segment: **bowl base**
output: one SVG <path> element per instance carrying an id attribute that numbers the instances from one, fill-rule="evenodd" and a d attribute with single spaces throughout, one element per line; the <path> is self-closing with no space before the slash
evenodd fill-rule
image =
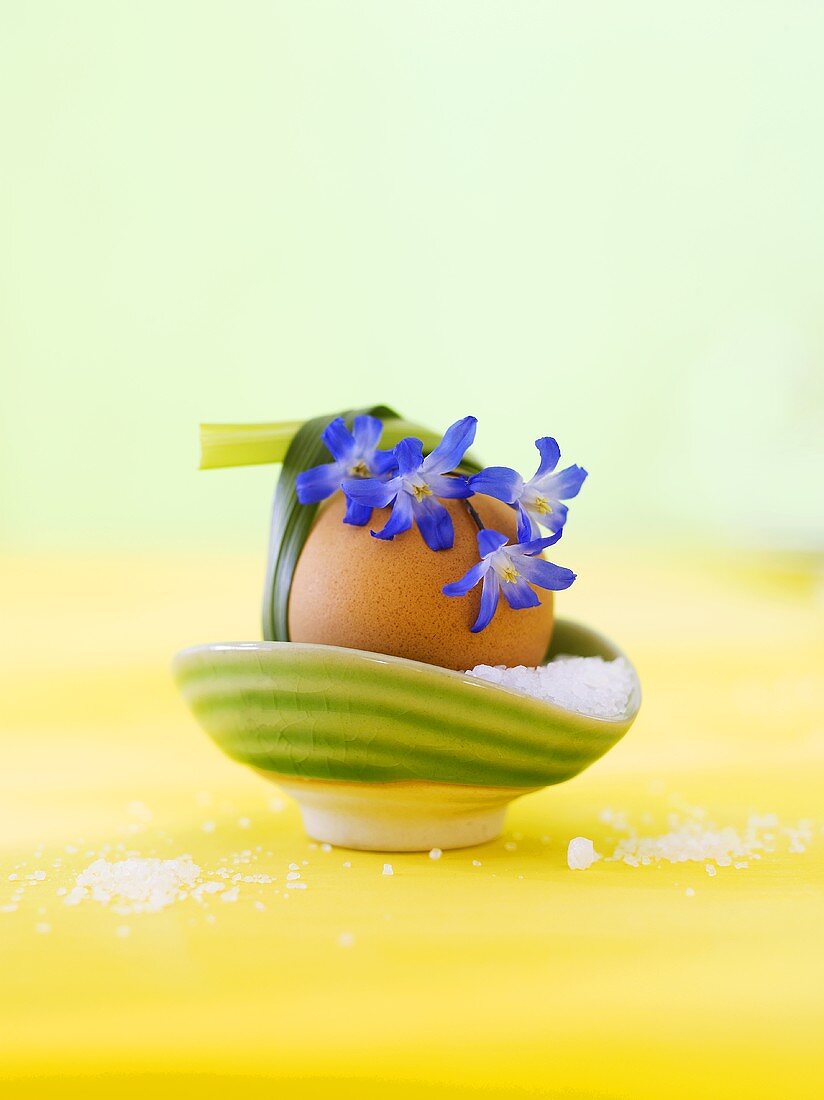
<path id="1" fill-rule="evenodd" d="M 507 806 L 512 800 L 537 788 L 492 788 L 421 782 L 373 783 L 353 783 L 293 778 L 262 772 L 298 802 L 306 831 L 311 838 L 345 848 L 378 851 L 426 851 L 434 848 L 449 849 L 468 847 L 488 842 L 499 836 L 502 830 Z"/>

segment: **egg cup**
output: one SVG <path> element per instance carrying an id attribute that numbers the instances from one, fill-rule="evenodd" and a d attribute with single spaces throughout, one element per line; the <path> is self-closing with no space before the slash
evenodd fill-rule
<path id="1" fill-rule="evenodd" d="M 633 688 L 624 714 L 611 718 L 594 717 L 537 700 L 464 673 L 388 655 L 319 644 L 265 641 L 203 645 L 181 651 L 174 660 L 173 672 L 181 692 L 203 729 L 227 755 L 275 782 L 298 802 L 306 831 L 313 839 L 348 848 L 382 851 L 412 851 L 459 848 L 489 842 L 501 834 L 507 805 L 518 797 L 574 777 L 610 749 L 630 728 L 640 708 L 641 687 L 633 667 Z M 624 656 L 614 643 L 580 624 L 557 620 L 546 661 L 559 654 L 612 660 Z"/>

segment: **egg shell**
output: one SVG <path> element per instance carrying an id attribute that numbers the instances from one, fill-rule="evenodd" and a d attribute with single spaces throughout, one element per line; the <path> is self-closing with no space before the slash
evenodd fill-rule
<path id="1" fill-rule="evenodd" d="M 384 526 L 390 510 L 376 509 L 368 526 L 356 527 L 342 523 L 346 503 L 339 493 L 320 509 L 295 569 L 288 610 L 290 640 L 330 645 L 388 654 L 457 670 L 468 670 L 479 664 L 536 666 L 545 659 L 553 628 L 553 593 L 536 588 L 541 603 L 537 607 L 513 611 L 502 596 L 490 626 L 475 635 L 470 630 L 480 611 L 480 584 L 465 597 L 446 597 L 441 591 L 444 584 L 459 579 L 478 561 L 477 528 L 462 500 L 443 501 L 453 520 L 455 539 L 452 549 L 435 552 L 427 547 L 416 527 L 389 541 L 376 539 L 369 533 Z M 485 526 L 515 539 L 516 519 L 514 509 L 492 498 L 475 495 L 471 501 Z"/>

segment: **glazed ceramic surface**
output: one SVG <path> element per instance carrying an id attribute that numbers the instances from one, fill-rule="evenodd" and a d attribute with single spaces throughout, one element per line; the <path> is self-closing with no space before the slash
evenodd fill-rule
<path id="1" fill-rule="evenodd" d="M 640 704 L 638 677 L 626 713 L 615 720 L 591 717 L 550 705 L 464 674 L 381 654 L 325 646 L 285 642 L 209 644 L 182 651 L 173 665 L 179 687 L 201 725 L 227 755 L 282 783 L 300 801 L 308 831 L 319 838 L 358 847 L 424 847 L 478 843 L 498 834 L 506 803 L 520 794 L 573 777 L 612 747 L 630 727 Z M 611 659 L 623 655 L 611 642 L 585 627 L 559 620 L 547 660 L 558 653 Z"/>
<path id="2" fill-rule="evenodd" d="M 627 713 L 615 720 L 591 717 L 550 705 L 464 674 L 389 656 L 334 647 L 286 642 L 256 642 L 206 645 L 185 650 L 175 658 L 174 673 L 184 695 L 203 728 L 230 757 L 261 770 L 291 777 L 364 782 L 418 781 L 500 787 L 539 787 L 561 782 L 577 774 L 615 744 L 631 725 L 641 700 L 638 682 Z M 583 627 L 559 620 L 548 659 L 556 653 L 614 658 L 622 654 L 612 643 Z"/>

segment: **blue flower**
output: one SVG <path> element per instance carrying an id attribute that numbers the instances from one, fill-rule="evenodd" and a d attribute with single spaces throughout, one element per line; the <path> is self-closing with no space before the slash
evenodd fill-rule
<path id="1" fill-rule="evenodd" d="M 444 586 L 442 590 L 446 596 L 464 596 L 479 583 L 483 582 L 479 615 L 471 629 L 473 633 L 481 632 L 492 620 L 502 591 L 511 608 L 520 609 L 538 606 L 541 602 L 531 584 L 553 591 L 567 589 L 577 577 L 572 571 L 549 562 L 539 556 L 542 550 L 558 541 L 562 534 L 560 530 L 550 536 L 508 546 L 507 536 L 490 529 L 481 529 L 477 536 L 481 561 L 470 569 L 461 579 Z"/>
<path id="2" fill-rule="evenodd" d="M 534 477 L 526 483 L 515 470 L 505 467 L 490 467 L 469 479 L 473 492 L 494 497 L 516 508 L 518 512 L 518 539 L 522 542 L 540 537 L 539 523 L 554 532 L 559 531 L 566 522 L 568 510 L 561 500 L 575 498 L 587 476 L 587 470 L 575 465 L 554 473 L 560 458 L 560 448 L 553 437 L 543 437 L 535 442 L 540 455 L 540 464 Z"/>
<path id="3" fill-rule="evenodd" d="M 370 509 L 392 505 L 392 512 L 382 531 L 372 532 L 374 537 L 389 540 L 406 531 L 416 522 L 426 544 L 433 550 L 450 549 L 454 541 L 454 531 L 451 516 L 437 498 L 466 498 L 472 494 L 467 478 L 459 475 L 445 476 L 457 467 L 474 439 L 477 423 L 476 417 L 468 416 L 450 426 L 439 445 L 424 459 L 422 441 L 415 438 L 405 438 L 394 449 L 398 473 L 387 481 L 374 478 L 344 480 L 343 490 L 351 502 Z"/>
<path id="4" fill-rule="evenodd" d="M 345 478 L 370 479 L 384 477 L 395 471 L 395 459 L 392 450 L 378 450 L 377 445 L 384 426 L 379 419 L 366 415 L 355 417 L 351 433 L 341 417 L 337 417 L 323 430 L 322 439 L 335 461 L 309 469 L 298 474 L 296 480 L 296 493 L 301 504 L 317 503 L 329 497 L 340 488 Z M 347 498 L 347 506 L 344 523 L 362 526 L 368 524 L 373 509 Z"/>

